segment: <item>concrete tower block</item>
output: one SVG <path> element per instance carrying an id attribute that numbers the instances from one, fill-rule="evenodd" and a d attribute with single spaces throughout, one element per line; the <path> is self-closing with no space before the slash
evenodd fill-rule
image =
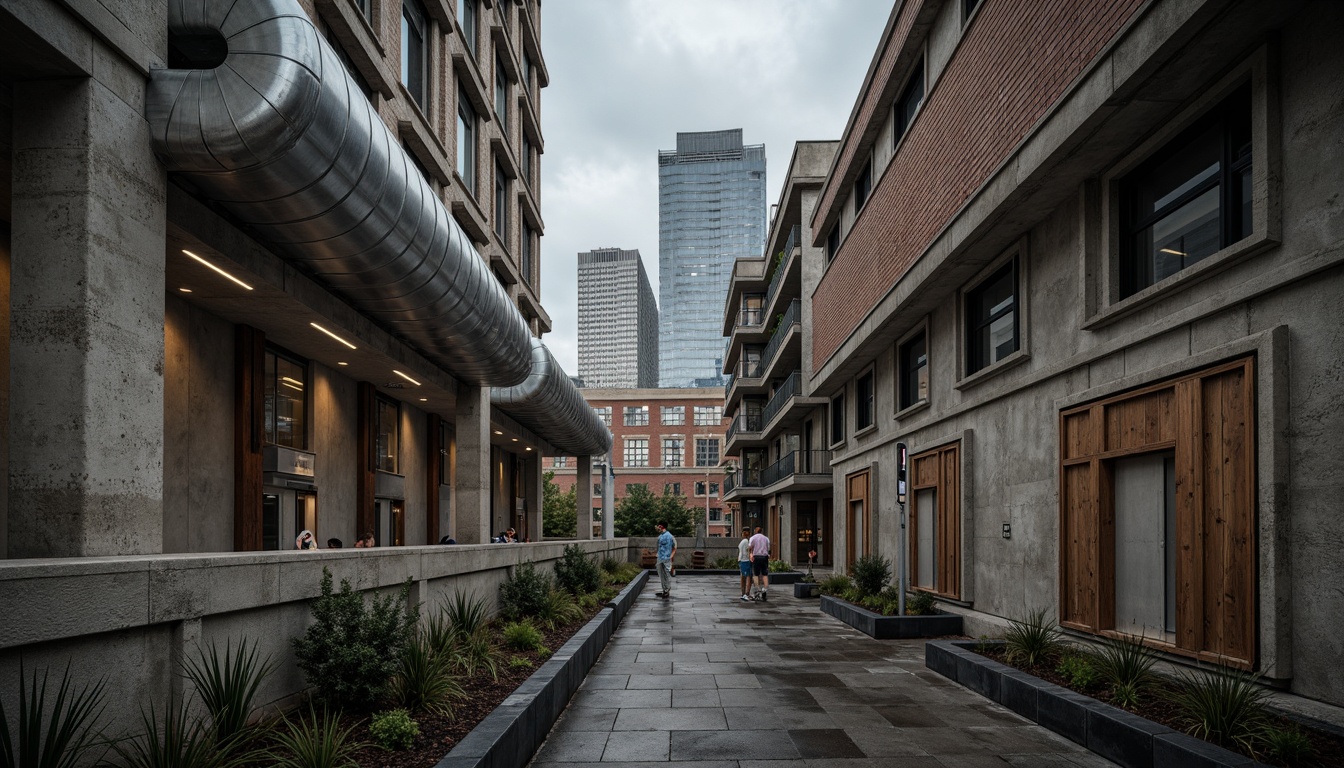
<path id="1" fill-rule="evenodd" d="M 455 498 L 456 529 L 453 534 L 459 543 L 470 544 L 489 543 L 491 538 L 491 480 L 490 473 L 491 437 L 490 416 L 491 411 L 490 388 L 459 384 L 456 415 L 457 463 Z"/>
<path id="2" fill-rule="evenodd" d="M 8 553 L 10 557 L 92 556 L 162 552 L 164 397 L 165 174 L 153 155 L 141 107 L 128 104 L 95 79 L 16 83 L 14 124 L 11 328 L 11 383 Z"/>

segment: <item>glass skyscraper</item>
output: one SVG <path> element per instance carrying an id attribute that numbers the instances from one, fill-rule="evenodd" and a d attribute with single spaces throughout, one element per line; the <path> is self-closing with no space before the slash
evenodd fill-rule
<path id="1" fill-rule="evenodd" d="M 663 387 L 723 386 L 722 362 L 725 346 L 722 328 L 723 308 L 735 259 L 761 256 L 766 232 L 766 162 L 764 145 L 743 146 L 741 129 L 677 134 L 677 150 L 659 152 L 659 274 L 660 278 L 659 385 Z"/>

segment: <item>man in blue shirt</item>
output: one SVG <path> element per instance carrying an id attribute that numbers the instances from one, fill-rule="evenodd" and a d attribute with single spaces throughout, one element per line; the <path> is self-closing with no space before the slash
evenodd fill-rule
<path id="1" fill-rule="evenodd" d="M 666 599 L 670 594 L 670 573 L 677 549 L 675 537 L 668 531 L 666 522 L 660 522 L 655 526 L 659 533 L 657 541 L 657 571 L 660 579 L 661 591 L 657 593 L 658 597 Z"/>

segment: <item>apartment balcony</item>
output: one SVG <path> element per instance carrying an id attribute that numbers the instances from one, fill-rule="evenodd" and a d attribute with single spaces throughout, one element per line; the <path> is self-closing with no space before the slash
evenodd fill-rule
<path id="1" fill-rule="evenodd" d="M 723 323 L 723 336 L 731 336 L 736 326 L 738 312 L 741 308 L 742 298 L 745 294 L 764 293 L 768 287 L 770 260 L 763 258 L 738 259 L 734 263 L 725 304 Z"/>
<path id="2" fill-rule="evenodd" d="M 737 311 L 734 324 L 728 332 L 729 337 L 725 344 L 723 373 L 728 373 L 732 371 L 745 344 L 765 344 L 769 337 L 767 324 L 768 316 L 764 308 L 756 307 L 754 308 L 742 308 Z"/>
<path id="3" fill-rule="evenodd" d="M 764 444 L 763 426 L 764 422 L 761 414 L 740 414 L 732 419 L 727 429 L 723 454 L 728 455 L 736 453 L 739 449 L 749 447 L 757 447 Z"/>
<path id="4" fill-rule="evenodd" d="M 735 473 L 731 473 L 726 476 L 722 485 L 723 492 L 720 498 L 724 502 L 739 500 L 747 498 L 757 498 L 762 496 L 762 471 L 758 469 L 739 469 Z"/>
<path id="5" fill-rule="evenodd" d="M 802 286 L 801 273 L 801 230 L 799 225 L 795 225 L 790 229 L 783 251 L 783 260 L 774 270 L 767 288 L 764 306 L 769 317 L 782 310 L 775 308 L 785 302 L 800 298 Z"/>
<path id="6" fill-rule="evenodd" d="M 827 405 L 828 398 L 804 395 L 800 370 L 794 370 L 776 389 L 775 393 L 766 404 L 762 411 L 762 441 L 767 441 L 779 433 L 797 424 L 817 407 Z"/>
<path id="7" fill-rule="evenodd" d="M 761 495 L 767 496 L 787 492 L 796 492 L 829 489 L 832 485 L 831 452 L 826 450 L 800 451 L 791 452 L 765 469 L 760 474 Z"/>
<path id="8" fill-rule="evenodd" d="M 744 396 L 768 396 L 768 381 L 765 377 L 765 366 L 761 360 L 739 360 L 733 367 L 726 383 L 725 402 L 725 411 L 730 412 L 734 409 L 733 405 Z"/>

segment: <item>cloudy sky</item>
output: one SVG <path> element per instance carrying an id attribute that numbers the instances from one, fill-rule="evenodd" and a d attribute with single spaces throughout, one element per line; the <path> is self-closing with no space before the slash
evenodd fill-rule
<path id="1" fill-rule="evenodd" d="M 676 132 L 743 128 L 745 144 L 766 144 L 769 205 L 775 201 L 796 140 L 839 139 L 892 6 L 892 0 L 549 0 L 543 4 L 542 45 L 551 84 L 541 93 L 545 152 L 542 164 L 542 210 L 546 228 L 542 241 L 543 301 L 554 325 L 545 342 L 570 374 L 577 372 L 576 253 L 602 247 L 639 249 L 657 297 L 658 263 L 657 152 L 675 148 Z"/>

